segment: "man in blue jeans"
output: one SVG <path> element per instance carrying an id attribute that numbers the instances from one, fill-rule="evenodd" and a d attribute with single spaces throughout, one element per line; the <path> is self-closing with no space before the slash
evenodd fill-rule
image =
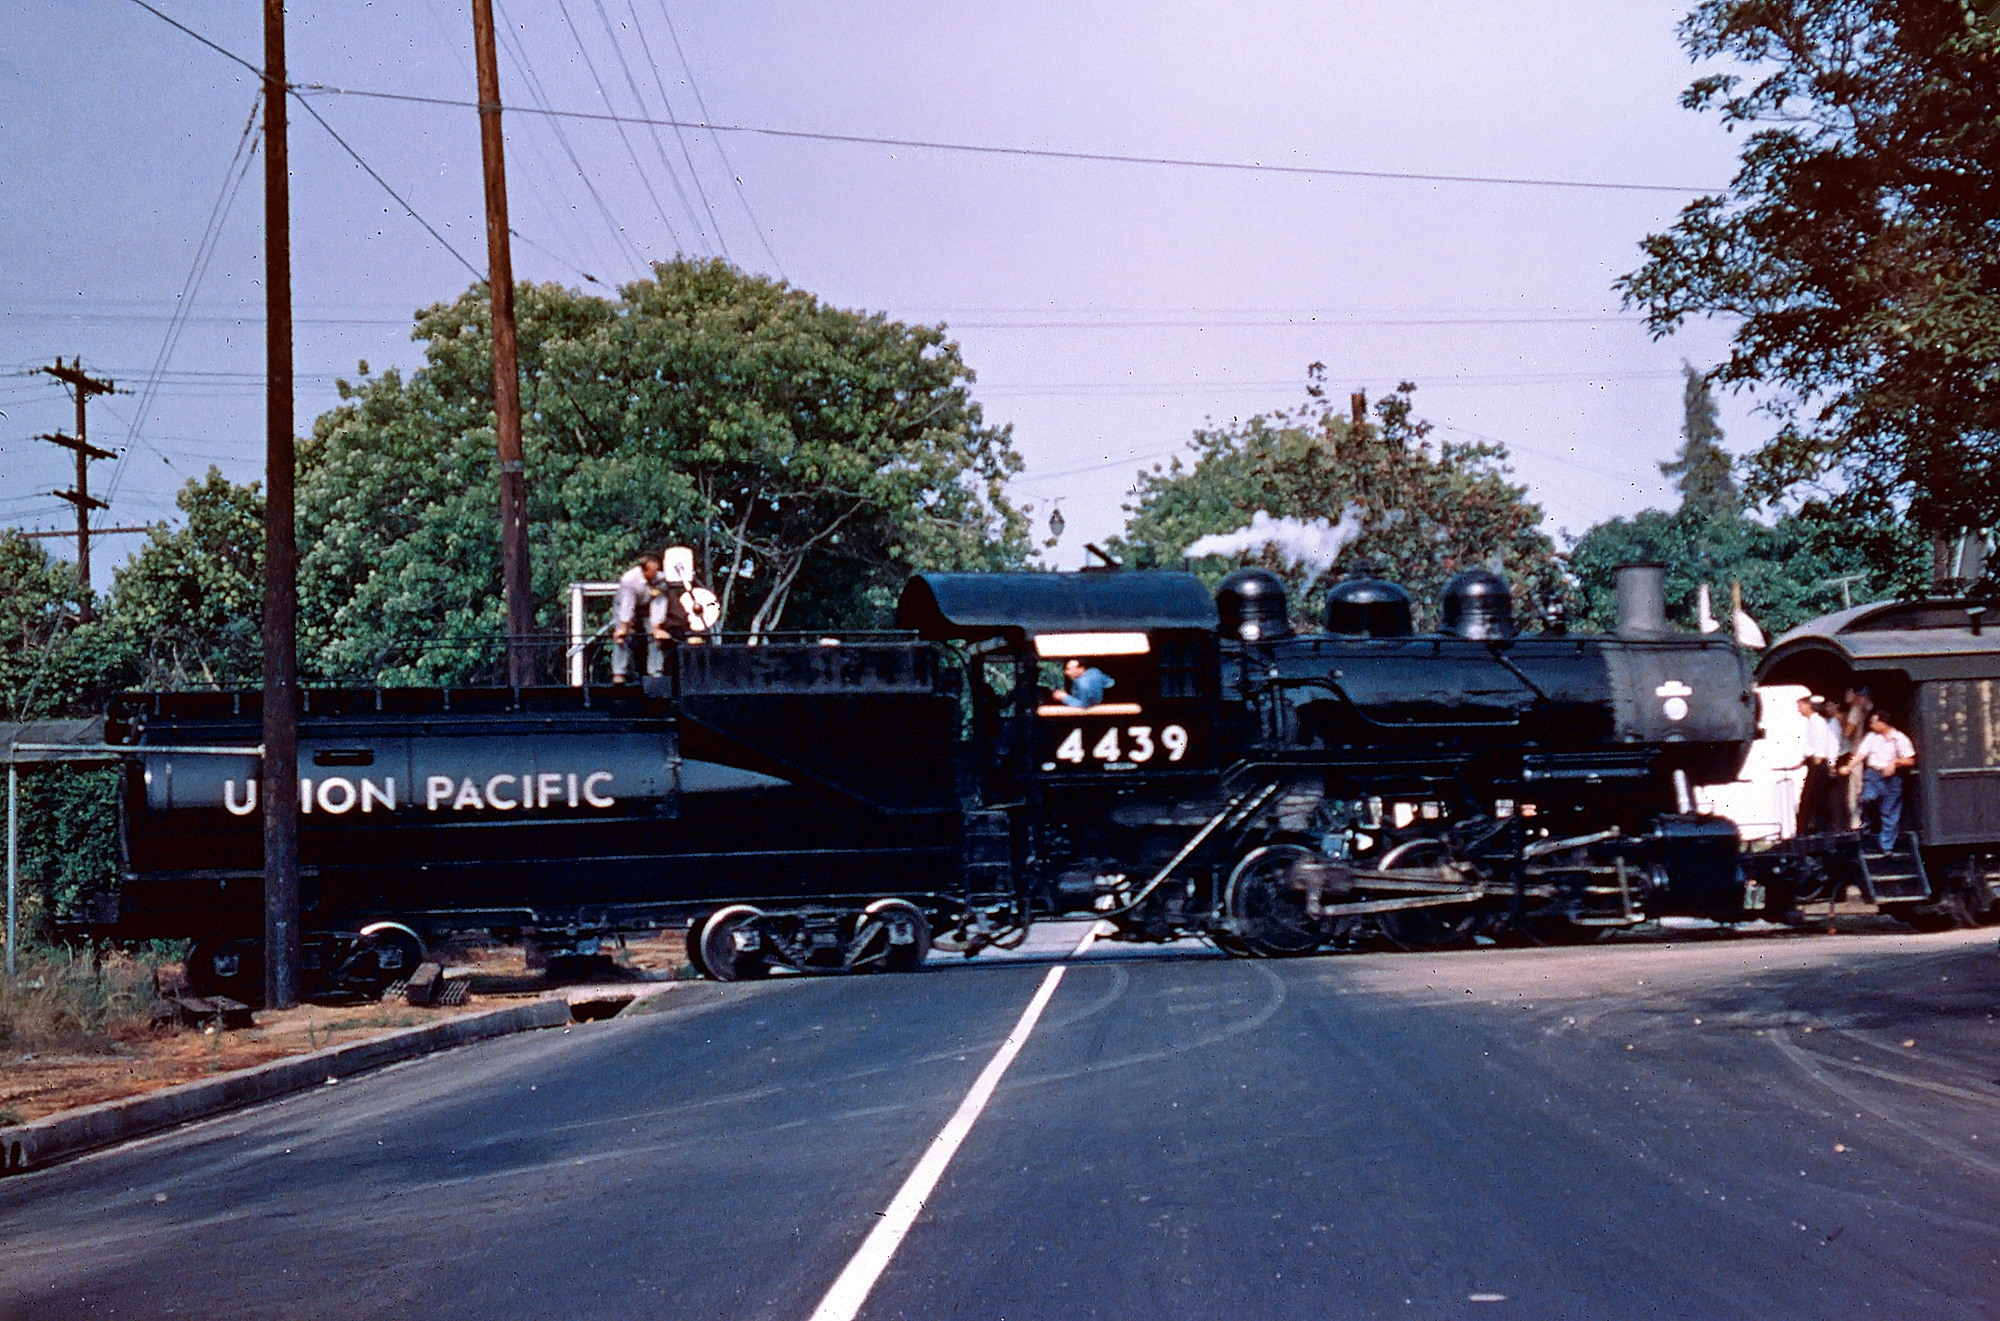
<path id="1" fill-rule="evenodd" d="M 1861 802 L 1864 814 L 1872 803 L 1877 811 L 1879 848 L 1884 852 L 1892 851 L 1899 834 L 1903 799 L 1902 772 L 1916 766 L 1915 748 L 1907 735 L 1894 727 L 1879 709 L 1869 716 L 1869 729 L 1855 753 L 1865 768 Z"/>

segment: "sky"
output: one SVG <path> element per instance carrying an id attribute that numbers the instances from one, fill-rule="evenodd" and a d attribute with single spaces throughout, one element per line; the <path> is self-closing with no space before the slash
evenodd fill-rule
<path id="1" fill-rule="evenodd" d="M 1307 364 L 1323 361 L 1334 396 L 1416 382 L 1416 410 L 1444 440 L 1501 440 L 1554 536 L 1675 500 L 1656 466 L 1679 447 L 1682 361 L 1707 368 L 1725 353 L 1727 326 L 1698 324 L 1656 343 L 1611 286 L 1689 199 L 1727 184 L 1741 144 L 1677 101 L 1696 73 L 1675 39 L 1686 5 L 1645 0 L 1314 0 L 1247 7 L 1206 4 L 664 3 L 660 0 L 497 0 L 516 277 L 606 292 L 677 253 L 724 257 L 848 307 L 949 327 L 989 422 L 1009 424 L 1026 466 L 1012 487 L 1039 527 L 1059 503 L 1066 529 L 1048 562 L 1076 568 L 1087 543 L 1116 533 L 1137 471 L 1181 451 L 1194 430 L 1301 403 Z M 91 404 L 90 440 L 120 454 L 91 468 L 101 527 L 173 520 L 175 491 L 213 466 L 239 482 L 263 475 L 262 156 L 248 154 L 255 75 L 129 0 L 0 1 L 0 526 L 66 530 L 74 457 L 34 436 L 74 427 L 73 403 L 39 368 L 70 357 L 120 390 Z M 298 429 L 336 403 L 335 379 L 423 361 L 408 331 L 413 310 L 458 295 L 485 270 L 478 126 L 473 109 L 360 96 L 358 91 L 475 100 L 469 5 L 456 0 L 300 0 L 287 18 L 291 80 L 317 86 L 290 114 Z M 255 65 L 262 60 L 257 0 L 150 0 L 156 9 Z M 1750 398 L 1723 398 L 1727 445 L 1742 453 L 1769 431 Z M 1651 187 L 1567 187 L 1277 172 L 1272 167 Z M 954 144 L 1263 167 L 1054 159 L 909 144 Z M 708 130 L 548 117 L 533 107 L 709 124 Z M 92 555 L 97 583 L 143 539 L 115 534 Z M 832 141 L 744 129 L 896 140 L 904 145 Z"/>

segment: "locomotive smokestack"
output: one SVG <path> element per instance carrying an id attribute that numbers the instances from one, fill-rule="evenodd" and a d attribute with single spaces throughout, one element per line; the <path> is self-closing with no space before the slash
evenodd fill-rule
<path id="1" fill-rule="evenodd" d="M 1616 597 L 1617 633 L 1642 636 L 1665 634 L 1670 631 L 1665 612 L 1665 567 L 1657 564 L 1632 564 L 1618 567 L 1614 572 Z"/>

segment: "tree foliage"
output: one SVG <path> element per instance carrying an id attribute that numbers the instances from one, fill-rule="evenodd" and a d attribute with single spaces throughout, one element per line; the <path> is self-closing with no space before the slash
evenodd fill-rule
<path id="1" fill-rule="evenodd" d="M 5 719 L 28 720 L 89 713 L 105 691 L 122 676 L 123 658 L 102 622 L 82 625 L 80 608 L 83 598 L 74 567 L 49 555 L 38 542 L 0 530 L 0 697 Z"/>
<path id="2" fill-rule="evenodd" d="M 1770 636 L 1844 607 L 1922 589 L 1912 578 L 1923 562 L 1922 537 L 1906 525 L 1884 524 L 1881 535 L 1818 510 L 1766 524 L 1740 514 L 1717 514 L 1691 501 L 1673 512 L 1646 510 L 1631 518 L 1612 519 L 1590 528 L 1569 551 L 1569 566 L 1578 584 L 1580 625 L 1605 630 L 1616 624 L 1614 570 L 1629 563 L 1658 563 L 1666 566 L 1668 618 L 1681 628 L 1695 627 L 1699 588 L 1708 585 L 1716 617 L 1727 627 L 1731 583 L 1741 583 L 1745 607 Z"/>
<path id="3" fill-rule="evenodd" d="M 1837 514 L 1871 516 L 1898 509 L 1927 534 L 2000 523 L 2000 82 L 2000 8 L 1990 0 L 1704 0 L 1681 25 L 1684 47 L 1697 60 L 1731 59 L 1751 71 L 1701 76 L 1682 97 L 1687 108 L 1716 112 L 1728 129 L 1748 131 L 1738 173 L 1726 193 L 1694 200 L 1671 229 L 1643 241 L 1644 265 L 1618 282 L 1629 305 L 1643 306 L 1655 335 L 1669 334 L 1691 315 L 1736 318 L 1731 354 L 1715 378 L 1731 385 L 1775 387 L 1765 402 L 1781 419 L 1777 434 L 1754 455 L 1750 495 L 1761 500 L 1820 483 Z"/>
<path id="4" fill-rule="evenodd" d="M 916 569 L 1017 566 L 1027 554 L 1026 520 L 1006 501 L 1001 484 L 1019 466 L 1008 429 L 987 426 L 968 389 L 974 376 L 942 329 L 827 307 L 811 295 L 712 261 L 662 263 L 611 301 L 552 286 L 521 285 L 517 301 L 535 594 L 543 627 L 557 625 L 567 582 L 615 577 L 639 550 L 679 541 L 696 549 L 699 575 L 722 596 L 725 630 L 881 624 L 905 575 Z M 415 336 L 426 343 L 426 365 L 405 379 L 394 371 L 343 388 L 344 404 L 320 418 L 299 456 L 304 639 L 326 673 L 378 673 L 386 656 L 391 677 L 434 679 L 463 671 L 463 656 L 394 654 L 396 640 L 502 631 L 487 298 L 477 289 L 419 313 Z"/>
<path id="5" fill-rule="evenodd" d="M 190 480 L 175 497 L 188 522 L 180 528 L 154 526 L 147 542 L 116 575 L 107 621 L 137 666 L 136 681 L 140 687 L 166 689 L 257 684 L 260 680 L 264 502 L 258 484 L 234 485 L 212 467 L 202 481 Z"/>
<path id="6" fill-rule="evenodd" d="M 1126 507 L 1128 524 L 1111 549 L 1136 567 L 1189 567 L 1212 583 L 1244 563 L 1261 564 L 1287 577 L 1301 621 L 1318 612 L 1302 595 L 1315 576 L 1272 549 L 1251 557 L 1185 559 L 1182 552 L 1199 537 L 1241 529 L 1259 509 L 1279 518 L 1338 520 L 1350 505 L 1358 506 L 1363 528 L 1345 554 L 1411 591 L 1420 613 L 1427 612 L 1446 579 L 1464 568 L 1492 565 L 1510 577 L 1518 601 L 1539 602 L 1559 590 L 1561 579 L 1551 540 L 1539 530 L 1542 512 L 1509 477 L 1503 445 L 1431 443 L 1432 425 L 1413 416 L 1411 396 L 1416 386 L 1405 383 L 1377 404 L 1374 419 L 1357 426 L 1314 393 L 1306 406 L 1195 432 L 1193 464 L 1176 459 L 1140 474 Z"/>
<path id="7" fill-rule="evenodd" d="M 1662 475 L 1672 479 L 1685 507 L 1690 506 L 1711 517 L 1726 517 L 1742 513 L 1743 498 L 1734 476 L 1734 460 L 1721 445 L 1723 436 L 1711 387 L 1703 374 L 1684 363 L 1683 444 L 1675 459 L 1659 464 Z"/>
<path id="8" fill-rule="evenodd" d="M 36 542 L 5 531 L 0 536 L 0 719 L 29 720 L 91 715 L 101 710 L 105 695 L 130 679 L 129 655 L 112 620 L 80 623 L 82 595 L 73 565 L 53 558 Z M 19 834 L 24 929 L 32 936 L 46 936 L 52 916 L 68 907 L 84 886 L 116 875 L 115 772 L 40 766 L 27 769 L 21 776 Z"/>

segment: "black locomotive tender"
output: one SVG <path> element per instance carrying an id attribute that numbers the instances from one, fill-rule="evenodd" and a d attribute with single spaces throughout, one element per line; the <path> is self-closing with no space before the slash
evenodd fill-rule
<path id="1" fill-rule="evenodd" d="M 1203 937 L 1236 956 L 1286 956 L 1362 941 L 1423 948 L 1493 937 L 1569 940 L 1675 913 L 1740 922 L 1797 898 L 1800 870 L 1742 868 L 1734 824 L 1690 811 L 1691 789 L 1735 778 L 1758 720 L 1746 659 L 1730 641 L 1665 628 L 1658 570 L 1625 571 L 1617 632 L 1518 634 L 1505 580 L 1481 570 L 1458 575 L 1444 592 L 1439 633 L 1414 634 L 1408 595 L 1385 581 L 1349 580 L 1330 589 L 1325 633 L 1295 634 L 1277 577 L 1244 569 L 1213 596 L 1183 572 L 921 574 L 899 603 L 900 640 L 825 638 L 677 648 L 667 676 L 634 688 L 316 690 L 305 694 L 299 761 L 307 989 L 379 989 L 411 968 L 428 943 L 465 929 L 523 937 L 552 954 L 589 954 L 620 933 L 686 924 L 691 961 L 710 977 L 913 968 L 934 947 L 966 953 L 1018 944 L 1036 919 L 1103 918 L 1129 941 Z M 193 938 L 196 987 L 254 999 L 261 984 L 261 851 L 256 758 L 173 751 L 254 743 L 260 699 L 249 693 L 131 695 L 112 710 L 112 739 L 133 745 L 123 796 L 127 874 L 94 908 L 102 935 Z M 1074 655 L 1113 677 L 1105 702 L 1085 709 L 1047 701 L 1062 661 Z"/>

